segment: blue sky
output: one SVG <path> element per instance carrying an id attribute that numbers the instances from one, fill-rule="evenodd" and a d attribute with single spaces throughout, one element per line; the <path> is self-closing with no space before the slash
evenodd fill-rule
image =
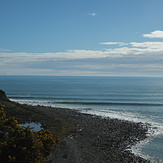
<path id="1" fill-rule="evenodd" d="M 82 75 L 87 76 L 163 76 L 163 16 L 163 0 L 45 0 L 0 0 L 0 75 L 69 75 L 78 76 Z"/>

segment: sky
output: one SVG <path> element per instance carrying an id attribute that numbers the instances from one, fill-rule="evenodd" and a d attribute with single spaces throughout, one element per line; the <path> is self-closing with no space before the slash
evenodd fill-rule
<path id="1" fill-rule="evenodd" d="M 150 76 L 163 77 L 163 0 L 0 0 L 0 75 L 35 75 L 70 76 L 144 76 L 142 77 Z"/>

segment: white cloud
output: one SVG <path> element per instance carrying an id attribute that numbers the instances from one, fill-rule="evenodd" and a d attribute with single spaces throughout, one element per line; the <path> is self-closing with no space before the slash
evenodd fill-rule
<path id="1" fill-rule="evenodd" d="M 113 45 L 120 45 L 125 47 L 118 48 L 108 49 L 105 50 L 107 51 L 104 51 L 104 54 L 109 57 L 122 57 L 128 55 L 132 56 L 140 54 L 142 55 L 155 54 L 163 54 L 163 42 L 140 42 L 142 43 L 136 42 L 125 43 L 123 42 L 105 42 L 100 44 Z M 131 45 L 131 47 L 124 46 L 125 45 Z"/>
<path id="2" fill-rule="evenodd" d="M 3 52 L 12 51 L 9 49 L 0 48 L 0 51 Z"/>
<path id="3" fill-rule="evenodd" d="M 104 51 L 100 51 L 86 50 L 69 50 L 66 52 L 53 53 L 49 54 L 50 57 L 54 57 L 54 56 L 59 59 L 83 59 L 98 58 L 105 57 L 104 53 L 102 52 Z"/>
<path id="4" fill-rule="evenodd" d="M 163 38 L 163 31 L 157 30 L 155 31 L 154 31 L 149 34 L 143 34 L 143 37 L 152 38 Z"/>
<path id="5" fill-rule="evenodd" d="M 14 67 L 12 68 L 8 68 L 0 69 L 0 74 L 5 75 L 54 75 L 54 74 L 58 72 L 55 70 L 50 69 L 38 68 L 40 69 L 34 68 L 26 68 L 22 67 L 20 68 Z"/>
<path id="6" fill-rule="evenodd" d="M 122 48 L 109 49 L 108 48 L 106 53 L 109 54 L 110 58 L 111 56 L 114 57 L 122 57 L 127 55 L 132 56 L 136 55 L 141 54 L 149 53 L 151 51 L 147 49 L 136 48 L 122 47 Z"/>
<path id="7" fill-rule="evenodd" d="M 148 48 L 155 50 L 158 49 L 156 50 L 162 51 L 163 49 L 163 42 L 144 42 L 140 43 L 134 42 L 129 43 L 134 47 Z"/>
<path id="8" fill-rule="evenodd" d="M 94 16 L 98 15 L 95 13 L 90 14 L 93 16 Z"/>
<path id="9" fill-rule="evenodd" d="M 126 74 L 130 72 L 134 72 L 137 74 L 144 72 L 157 72 L 163 75 L 163 65 L 162 67 L 163 59 L 163 42 L 132 42 L 128 43 L 120 42 L 105 42 L 105 44 L 112 45 L 120 45 L 124 47 L 110 48 L 106 49 L 97 51 L 93 50 L 69 50 L 64 52 L 48 53 L 24 53 L 26 52 L 18 53 L 7 52 L 0 53 L 0 74 L 8 74 L 12 75 L 20 74 L 33 75 L 37 74 L 46 75 L 67 75 L 96 74 L 100 75 L 101 74 L 105 75 L 108 74 L 115 75 L 114 74 L 121 74 L 124 70 Z"/>
<path id="10" fill-rule="evenodd" d="M 1 63 L 0 61 L 0 66 L 22 65 L 28 63 L 33 64 L 31 63 L 40 62 L 48 62 L 53 61 L 53 62 L 69 60 L 74 60 L 91 59 L 110 58 L 129 57 L 137 57 L 138 55 L 145 56 L 158 55 L 161 59 L 163 56 L 163 42 L 140 42 L 142 43 L 134 42 L 132 42 L 127 44 L 132 46 L 130 47 L 123 47 L 110 49 L 106 49 L 102 51 L 84 50 L 69 50 L 65 52 L 47 53 L 10 53 L 5 52 L 1 53 L 0 52 L 0 57 Z M 120 42 L 107 42 L 110 44 L 123 44 Z"/>
<path id="11" fill-rule="evenodd" d="M 46 76 L 51 75 L 49 76 L 53 75 L 52 76 L 54 75 L 59 76 L 70 75 L 77 76 L 81 75 L 86 76 L 97 76 L 95 75 L 101 76 L 106 75 L 111 73 L 109 72 L 107 72 L 107 73 L 95 70 L 96 71 L 84 70 L 81 69 L 79 70 L 72 69 L 74 70 L 69 69 L 59 70 L 52 69 L 48 69 L 38 68 L 40 69 L 32 68 L 20 68 L 22 69 L 14 68 L 5 68 L 4 70 L 0 69 L 0 75 L 42 75 Z"/>
<path id="12" fill-rule="evenodd" d="M 88 13 L 88 15 L 93 16 L 97 16 L 97 14 L 95 13 Z"/>
<path id="13" fill-rule="evenodd" d="M 121 46 L 128 45 L 128 43 L 120 42 L 103 42 L 99 44 L 106 45 L 117 45 Z"/>
<path id="14" fill-rule="evenodd" d="M 0 66 L 9 65 L 9 66 L 14 65 L 22 65 L 26 63 L 43 62 L 51 61 L 68 60 L 85 59 L 98 58 L 102 58 L 106 57 L 104 52 L 103 51 L 99 51 L 83 50 L 69 50 L 65 52 L 51 53 L 15 53 L 0 53 L 0 57 L 1 63 L 0 61 Z"/>

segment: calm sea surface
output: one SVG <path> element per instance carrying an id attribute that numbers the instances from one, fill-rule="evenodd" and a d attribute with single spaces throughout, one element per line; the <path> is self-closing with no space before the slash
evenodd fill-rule
<path id="1" fill-rule="evenodd" d="M 114 118 L 118 118 L 138 122 L 145 122 L 150 123 L 153 127 L 157 127 L 153 134 L 149 137 L 149 139 L 141 143 L 132 150 L 136 153 L 141 154 L 145 157 L 149 157 L 152 159 L 157 160 L 157 162 L 163 162 L 163 78 L 155 78 L 133 77 L 69 77 L 31 76 L 0 76 L 0 89 L 4 90 L 10 99 L 21 103 L 25 103 L 35 105 L 41 105 L 61 107 L 66 107 L 79 110 L 84 113 L 93 114 L 104 116 L 108 116 Z"/>

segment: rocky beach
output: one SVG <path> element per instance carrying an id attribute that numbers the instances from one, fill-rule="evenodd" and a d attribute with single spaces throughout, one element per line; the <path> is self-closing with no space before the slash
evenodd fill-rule
<path id="1" fill-rule="evenodd" d="M 22 117 L 27 119 L 30 118 L 30 120 L 41 123 L 43 127 L 48 128 L 53 132 L 61 135 L 61 141 L 58 147 L 53 151 L 49 157 L 52 163 L 115 163 L 146 163 L 150 161 L 134 155 L 131 150 L 131 146 L 147 138 L 148 124 L 138 123 L 116 119 L 105 118 L 93 115 L 85 114 L 81 113 L 77 110 L 73 110 L 65 108 L 58 108 L 42 106 L 30 106 L 12 102 L 1 92 L 1 103 L 6 105 L 6 110 L 8 115 L 12 115 L 20 119 Z"/>
<path id="2" fill-rule="evenodd" d="M 145 162 L 150 162 L 131 153 L 130 147 L 136 143 L 147 138 L 146 134 L 148 130 L 147 125 L 140 123 L 133 123 L 128 121 L 124 121 L 116 119 L 104 118 L 92 115 L 84 114 L 80 113 L 80 112 L 68 109 L 58 108 L 40 107 L 39 109 L 44 111 L 52 116 L 53 115 L 64 119 L 67 121 L 72 121 L 76 124 L 76 128 L 74 132 L 63 138 L 60 145 L 57 150 L 57 155 L 51 156 L 52 162 L 63 163 L 88 163 L 92 162 L 97 163 L 108 163 L 113 162 L 118 163 Z"/>

